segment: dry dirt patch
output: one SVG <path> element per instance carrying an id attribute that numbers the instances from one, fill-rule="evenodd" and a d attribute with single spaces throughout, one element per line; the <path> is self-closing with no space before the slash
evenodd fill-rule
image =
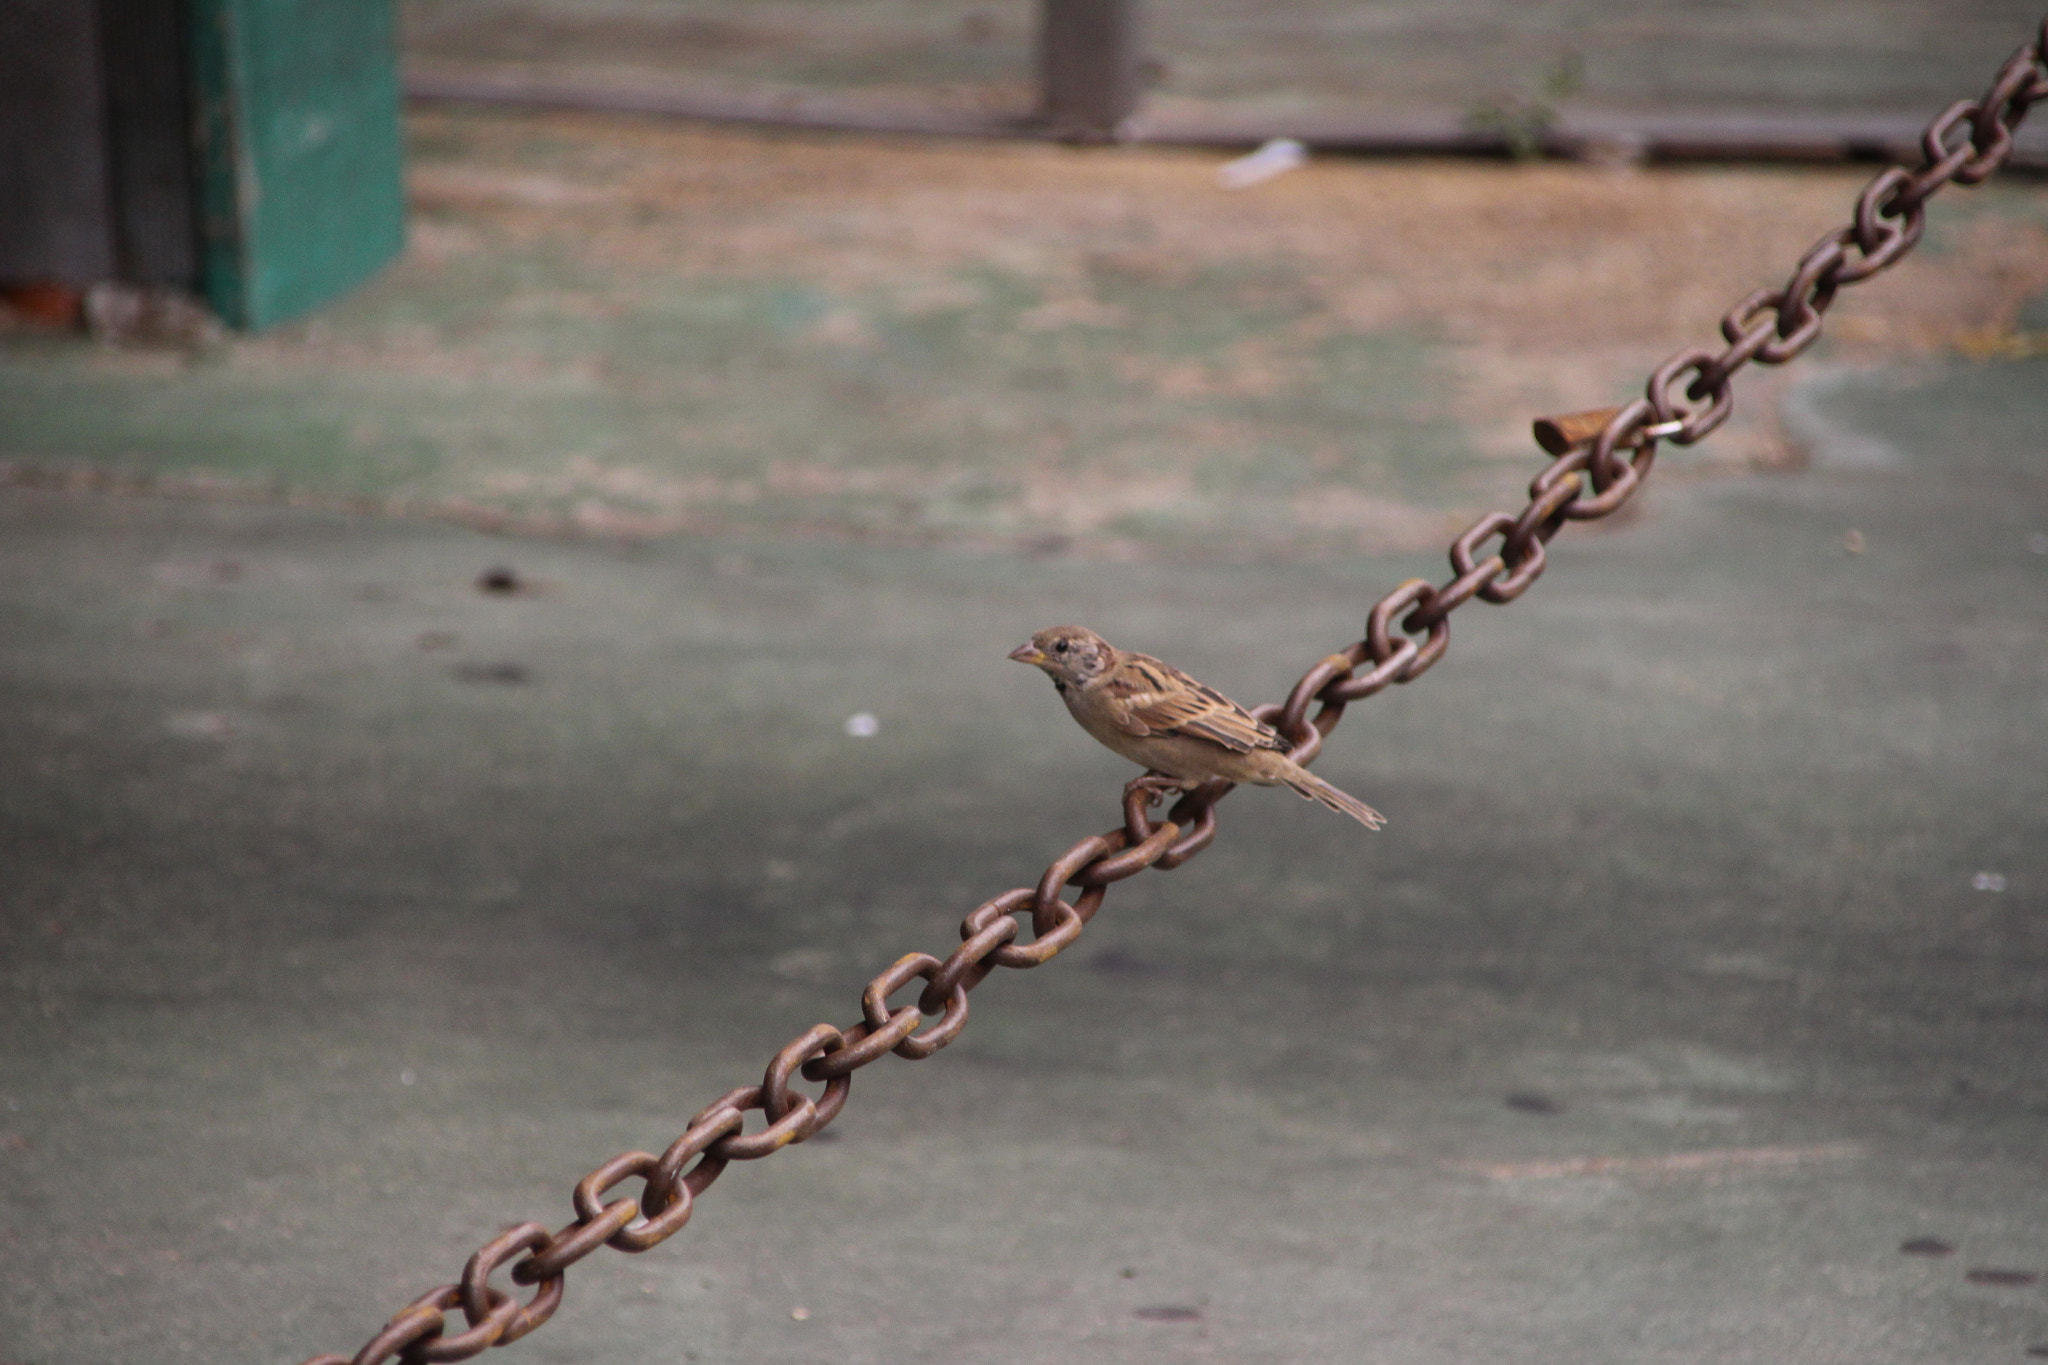
<path id="1" fill-rule="evenodd" d="M 229 346 L 182 377 L 100 356 L 0 356 L 0 385 L 36 401 L 39 418 L 2 432 L 8 456 L 111 462 L 592 531 L 839 535 L 1094 553 L 1256 556 L 1435 544 L 1475 511 L 1510 498 L 1538 465 L 1526 424 L 1533 415 L 1623 400 L 1668 352 L 1713 340 L 1721 312 L 1753 288 L 1778 282 L 1809 242 L 1844 219 L 1865 171 L 1663 170 L 1326 160 L 1242 194 L 1216 187 L 1216 156 L 1178 151 L 882 140 L 737 131 L 585 115 L 514 115 L 441 110 L 414 117 L 412 249 L 379 284 L 319 319 Z M 2010 331 L 2025 300 L 2048 289 L 2048 190 L 2005 183 L 1942 196 L 1926 243 L 1907 265 L 1845 296 L 1809 369 L 1965 350 Z M 1750 372 L 1731 425 L 1673 471 L 1782 464 L 1794 459 L 1773 419 L 1779 372 Z"/>

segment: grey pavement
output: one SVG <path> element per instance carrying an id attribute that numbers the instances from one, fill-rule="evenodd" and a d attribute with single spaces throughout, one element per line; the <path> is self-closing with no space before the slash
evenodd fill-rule
<path id="1" fill-rule="evenodd" d="M 1930 1362 L 2015 1365 L 2048 1336 L 2043 1290 L 1970 1271 L 2048 1272 L 2048 360 L 1817 378 L 1797 397 L 1803 472 L 1693 479 L 1675 452 L 1625 525 L 1565 534 L 1543 582 L 1511 607 L 1466 607 L 1442 665 L 1349 716 L 1320 769 L 1392 816 L 1378 836 L 1275 791 L 1234 794 L 1216 847 L 1182 869 L 1125 884 L 1066 955 L 983 986 L 961 1040 L 928 1061 L 870 1067 L 826 1135 L 722 1177 L 679 1237 L 637 1258 L 605 1251 L 574 1271 L 558 1317 L 501 1358 L 542 1362 Z M 838 545 L 516 540 L 420 521 L 15 488 L 0 493 L 0 1359 L 30 1365 L 295 1359 L 354 1347 L 507 1222 L 567 1220 L 572 1183 L 613 1152 L 659 1147 L 806 1025 L 854 1020 L 861 983 L 905 950 L 945 950 L 963 913 L 1113 818 L 1123 767 L 1070 724 L 1042 678 L 1002 658 L 1032 627 L 1078 619 L 1256 701 L 1359 632 L 1367 604 L 1433 555 L 1266 565 L 1115 564 Z M 489 596 L 473 584 L 492 565 L 514 568 L 527 590 Z M 1953 1256 L 1901 1254 L 1931 1236 Z"/>

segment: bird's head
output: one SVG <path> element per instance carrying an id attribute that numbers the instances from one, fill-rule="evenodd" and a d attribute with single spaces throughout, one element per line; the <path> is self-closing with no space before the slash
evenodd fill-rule
<path id="1" fill-rule="evenodd" d="M 1107 672 L 1115 662 L 1117 652 L 1107 641 L 1086 628 L 1068 625 L 1052 627 L 1038 632 L 1027 643 L 1010 653 L 1011 659 L 1038 667 L 1060 684 L 1080 687 Z"/>

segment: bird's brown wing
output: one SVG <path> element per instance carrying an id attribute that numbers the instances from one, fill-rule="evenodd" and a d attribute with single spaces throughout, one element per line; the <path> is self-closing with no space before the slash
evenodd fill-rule
<path id="1" fill-rule="evenodd" d="M 1132 736 L 1177 735 L 1198 738 L 1239 753 L 1260 749 L 1286 750 L 1286 745 L 1277 732 L 1231 700 L 1175 668 L 1149 656 L 1125 653 L 1103 685 L 1114 725 Z"/>

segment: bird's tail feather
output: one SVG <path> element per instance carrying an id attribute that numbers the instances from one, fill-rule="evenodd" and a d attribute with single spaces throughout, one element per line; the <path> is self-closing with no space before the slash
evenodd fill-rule
<path id="1" fill-rule="evenodd" d="M 1373 808 L 1304 769 L 1297 768 L 1296 772 L 1283 779 L 1288 786 L 1304 798 L 1317 801 L 1331 809 L 1354 818 L 1370 830 L 1377 830 L 1385 824 L 1385 817 Z"/>

